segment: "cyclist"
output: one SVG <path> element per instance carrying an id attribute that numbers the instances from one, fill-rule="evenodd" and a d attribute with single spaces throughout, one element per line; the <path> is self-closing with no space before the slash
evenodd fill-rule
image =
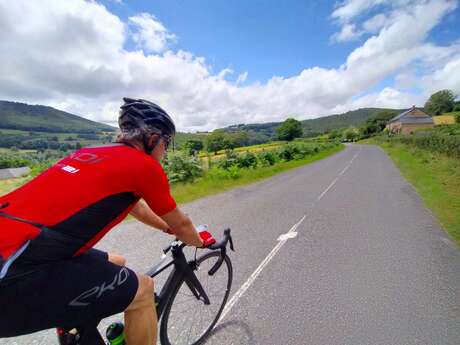
<path id="1" fill-rule="evenodd" d="M 190 219 L 177 206 L 170 194 L 167 178 L 160 164 L 175 133 L 175 126 L 170 116 L 159 106 L 146 100 L 125 98 L 119 114 L 120 134 L 116 143 L 103 146 L 84 148 L 65 158 L 20 188 L 0 198 L 0 337 L 16 336 L 54 327 L 70 328 L 87 325 L 124 310 L 126 340 L 129 345 L 152 344 L 156 341 L 157 321 L 153 298 L 154 284 L 151 278 L 135 272 L 124 266 L 125 260 L 121 256 L 100 251 L 92 248 L 106 233 L 129 214 L 146 224 L 174 235 L 185 243 L 199 247 L 211 245 L 216 241 L 207 231 L 198 233 Z"/>

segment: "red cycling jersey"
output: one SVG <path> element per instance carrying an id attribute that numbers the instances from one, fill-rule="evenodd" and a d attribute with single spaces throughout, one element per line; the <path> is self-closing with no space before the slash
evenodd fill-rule
<path id="1" fill-rule="evenodd" d="M 0 233 L 0 259 L 6 260 L 26 244 L 35 238 L 34 252 L 52 250 L 56 243 L 65 248 L 65 256 L 75 256 L 89 249 L 112 228 L 124 219 L 139 199 L 143 198 L 154 212 L 161 216 L 175 209 L 177 205 L 171 196 L 167 178 L 160 164 L 151 157 L 138 150 L 122 144 L 112 144 L 104 146 L 83 148 L 63 159 L 29 182 L 16 190 L 0 198 Z M 52 243 L 45 239 L 38 241 L 38 237 L 46 232 L 56 234 L 59 238 Z M 39 225 L 33 225 L 17 219 L 26 220 Z"/>

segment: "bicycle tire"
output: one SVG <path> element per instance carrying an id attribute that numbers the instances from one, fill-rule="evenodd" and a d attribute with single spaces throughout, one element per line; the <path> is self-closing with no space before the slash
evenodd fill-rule
<path id="1" fill-rule="evenodd" d="M 175 287 L 170 300 L 166 308 L 160 324 L 160 340 L 162 345 L 197 345 L 202 343 L 207 337 L 219 319 L 228 298 L 232 284 L 233 274 L 232 266 L 230 258 L 226 255 L 221 266 L 217 272 L 212 277 L 208 273 L 209 270 L 221 255 L 220 252 L 209 252 L 199 257 L 197 260 L 200 270 L 195 272 L 200 282 L 208 295 L 212 305 L 213 298 L 214 294 L 210 295 L 209 293 L 211 290 L 209 284 L 204 283 L 202 278 L 199 273 L 200 271 L 205 272 L 205 275 L 211 279 L 216 278 L 226 280 L 225 289 L 217 311 L 212 318 L 211 322 L 204 328 L 204 331 L 198 333 L 197 339 L 187 340 L 184 342 L 172 339 L 178 335 L 171 336 L 175 332 L 170 332 L 169 326 L 174 323 L 178 329 L 183 327 L 183 323 L 179 324 L 170 320 L 172 310 L 180 303 L 178 296 L 183 288 L 184 296 L 191 296 L 191 292 L 183 280 Z M 192 296 L 189 302 L 201 307 L 205 306 L 203 302 Z M 185 316 L 193 319 L 195 316 L 193 309 L 191 314 Z M 227 278 L 223 277 L 225 271 L 228 276 Z M 191 325 L 188 333 L 191 333 Z M 218 305 L 218 302 L 213 305 Z M 209 259 L 216 259 L 211 261 Z M 178 313 L 182 316 L 184 314 Z"/>

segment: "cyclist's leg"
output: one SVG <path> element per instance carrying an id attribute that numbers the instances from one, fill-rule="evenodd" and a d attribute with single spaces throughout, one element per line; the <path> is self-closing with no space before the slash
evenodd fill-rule
<path id="1" fill-rule="evenodd" d="M 42 329 L 60 327 L 66 328 L 82 326 L 89 322 L 101 319 L 126 310 L 135 298 L 138 288 L 138 279 L 135 273 L 128 268 L 119 266 L 107 261 L 108 254 L 91 250 L 76 258 L 39 266 L 32 262 L 29 263 L 19 259 L 10 267 L 9 274 L 17 274 L 17 279 L 2 280 L 0 290 L 0 302 L 2 309 L 0 316 L 0 337 L 14 336 L 34 332 Z"/>
<path id="2" fill-rule="evenodd" d="M 123 256 L 110 252 L 108 252 L 108 260 L 111 262 L 120 266 L 125 266 L 126 264 L 126 260 Z"/>
<path id="3" fill-rule="evenodd" d="M 111 262 L 120 266 L 125 266 L 126 264 L 126 259 L 122 256 L 118 254 L 116 254 L 112 252 L 106 252 L 95 248 L 91 248 L 86 252 L 92 255 L 93 257 L 97 257 L 102 260 L 107 260 Z"/>
<path id="4" fill-rule="evenodd" d="M 157 319 L 156 310 L 154 302 L 154 286 L 153 279 L 147 276 L 138 274 L 137 276 L 139 284 L 137 292 L 134 299 L 125 311 L 125 329 L 126 339 L 128 344 L 142 344 L 149 345 L 156 344 L 157 334 Z"/>

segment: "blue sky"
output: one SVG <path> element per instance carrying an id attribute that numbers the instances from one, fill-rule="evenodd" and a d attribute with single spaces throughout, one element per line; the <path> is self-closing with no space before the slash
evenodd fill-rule
<path id="1" fill-rule="evenodd" d="M 103 3 L 124 19 L 141 12 L 151 13 L 178 37 L 172 48 L 185 50 L 206 58 L 216 71 L 229 67 L 235 71 L 234 79 L 242 72 L 248 71 L 248 82 L 265 82 L 275 75 L 287 77 L 295 76 L 307 67 L 320 66 L 326 68 L 337 68 L 343 63 L 348 54 L 363 43 L 368 35 L 354 41 L 340 42 L 331 42 L 331 37 L 339 27 L 330 15 L 338 3 L 335 1 L 296 1 L 262 0 L 244 1 L 240 0 L 226 1 L 205 0 L 197 1 L 173 0 L 135 1 L 124 0 L 120 3 L 110 0 Z M 460 38 L 460 8 L 458 7 L 429 33 L 428 40 L 442 46 Z M 365 20 L 384 10 L 383 5 L 363 14 L 361 18 Z M 389 85 L 389 79 L 381 85 Z"/>
<path id="2" fill-rule="evenodd" d="M 254 0 L 250 1 L 174 0 L 139 1 L 121 0 L 49 0 L 0 2 L 0 99 L 50 105 L 102 122 L 115 123 L 122 96 L 145 98 L 156 102 L 172 114 L 181 131 L 209 130 L 238 123 L 282 121 L 288 116 L 305 119 L 366 107 L 406 108 L 415 105 L 422 106 L 432 92 L 448 88 L 460 95 L 460 10 L 458 0 L 372 0 L 294 1 Z M 17 25 L 17 17 L 22 17 L 21 25 Z"/>

